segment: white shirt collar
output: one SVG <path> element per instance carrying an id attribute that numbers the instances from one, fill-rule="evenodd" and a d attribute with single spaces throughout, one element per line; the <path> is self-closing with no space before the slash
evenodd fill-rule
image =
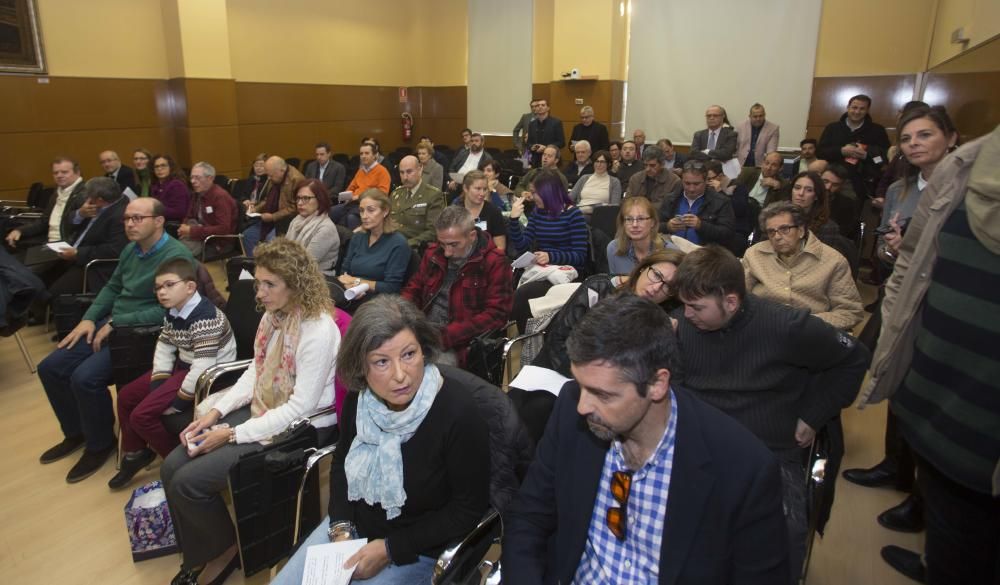
<path id="1" fill-rule="evenodd" d="M 57 195 L 69 195 L 76 188 L 78 184 L 82 182 L 82 176 L 80 176 L 71 184 L 64 189 L 57 189 Z"/>
<path id="2" fill-rule="evenodd" d="M 923 191 L 926 186 L 928 182 L 928 181 L 924 179 L 922 173 L 918 173 L 917 181 L 917 185 L 918 191 Z"/>
<path id="3" fill-rule="evenodd" d="M 188 318 L 195 308 L 201 301 L 201 296 L 196 290 L 194 294 L 179 311 L 176 309 L 170 309 L 169 313 L 172 317 L 185 319 Z"/>

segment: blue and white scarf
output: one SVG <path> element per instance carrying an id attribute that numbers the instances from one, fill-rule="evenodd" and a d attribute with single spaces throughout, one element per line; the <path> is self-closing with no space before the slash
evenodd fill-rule
<path id="1" fill-rule="evenodd" d="M 406 501 L 406 493 L 403 486 L 403 463 L 401 447 L 418 429 L 432 405 L 443 383 L 442 376 L 436 366 L 429 364 L 424 367 L 423 379 L 412 401 L 406 409 L 401 411 L 390 410 L 374 393 L 370 388 L 363 390 L 359 398 L 356 416 L 357 433 L 344 462 L 348 489 L 348 501 L 356 501 L 362 499 L 370 505 L 381 504 L 389 520 L 399 516 Z"/>

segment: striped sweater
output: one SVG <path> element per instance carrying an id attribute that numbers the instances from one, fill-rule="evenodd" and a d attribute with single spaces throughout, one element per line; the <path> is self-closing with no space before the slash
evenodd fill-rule
<path id="1" fill-rule="evenodd" d="M 983 246 L 971 231 L 964 202 L 946 219 L 938 237 L 938 256 L 924 302 L 910 369 L 890 406 L 899 419 L 902 433 L 914 451 L 949 478 L 970 489 L 987 494 L 994 493 L 992 478 L 1000 462 L 1000 353 L 1000 299 L 996 296 L 1000 285 L 1000 257 Z"/>
<path id="2" fill-rule="evenodd" d="M 570 207 L 554 218 L 536 209 L 530 214 L 527 226 L 523 229 L 518 219 L 509 218 L 509 237 L 516 253 L 520 254 L 529 249 L 549 253 L 550 264 L 559 265 L 570 265 L 581 271 L 587 259 L 588 237 L 586 220 L 578 207 Z"/>
<path id="3" fill-rule="evenodd" d="M 189 408 L 193 399 L 197 380 L 206 369 L 218 363 L 223 363 L 236 360 L 236 343 L 226 315 L 207 298 L 202 298 L 196 293 L 199 299 L 196 305 L 187 317 L 166 315 L 155 350 L 150 388 L 155 389 L 173 374 L 177 359 L 190 366 L 173 404 L 174 408 L 182 410 Z"/>

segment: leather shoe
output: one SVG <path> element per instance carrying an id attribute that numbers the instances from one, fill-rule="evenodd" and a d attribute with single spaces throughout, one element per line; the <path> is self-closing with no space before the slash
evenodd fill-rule
<path id="1" fill-rule="evenodd" d="M 137 473 L 154 461 L 156 457 L 156 453 L 146 447 L 140 451 L 134 456 L 126 456 L 122 458 L 120 469 L 112 478 L 108 483 L 109 488 L 113 490 L 118 490 L 126 487 Z"/>
<path id="2" fill-rule="evenodd" d="M 171 580 L 170 585 L 198 585 L 198 576 L 204 568 L 204 566 L 198 568 L 186 570 L 182 568 Z"/>
<path id="3" fill-rule="evenodd" d="M 890 464 L 885 459 L 873 467 L 866 469 L 856 468 L 844 470 L 842 475 L 846 480 L 859 485 L 867 487 L 872 487 L 893 486 L 896 484 L 897 472 L 895 466 Z"/>
<path id="4" fill-rule="evenodd" d="M 893 545 L 889 545 L 882 548 L 880 552 L 883 559 L 888 564 L 897 571 L 909 578 L 920 583 L 926 583 L 926 569 L 922 562 L 919 554 L 915 552 Z"/>
<path id="5" fill-rule="evenodd" d="M 45 451 L 40 457 L 40 463 L 45 464 L 51 463 L 63 458 L 71 454 L 84 446 L 85 440 L 83 436 L 77 436 L 75 437 L 68 437 L 58 444 Z"/>
<path id="6" fill-rule="evenodd" d="M 910 494 L 903 502 L 879 514 L 877 518 L 878 523 L 884 527 L 895 531 L 915 533 L 924 530 L 924 518 L 922 502 L 920 498 Z"/>
<path id="7" fill-rule="evenodd" d="M 83 480 L 97 472 L 105 463 L 110 455 L 114 454 L 116 447 L 112 446 L 105 449 L 98 451 L 85 450 L 79 461 L 72 467 L 66 478 L 67 483 L 75 483 Z"/>

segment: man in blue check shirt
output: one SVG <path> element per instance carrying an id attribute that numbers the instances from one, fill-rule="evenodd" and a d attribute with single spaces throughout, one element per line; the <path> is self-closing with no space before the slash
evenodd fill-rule
<path id="1" fill-rule="evenodd" d="M 502 551 L 505 582 L 531 585 L 545 583 L 630 584 L 669 583 L 768 584 L 788 582 L 788 538 L 782 510 L 780 477 L 776 459 L 764 445 L 737 422 L 671 384 L 672 372 L 678 372 L 679 354 L 669 318 L 657 305 L 638 297 L 626 296 L 602 301 L 577 324 L 567 343 L 574 380 L 563 387 L 524 483 L 506 515 Z"/>

